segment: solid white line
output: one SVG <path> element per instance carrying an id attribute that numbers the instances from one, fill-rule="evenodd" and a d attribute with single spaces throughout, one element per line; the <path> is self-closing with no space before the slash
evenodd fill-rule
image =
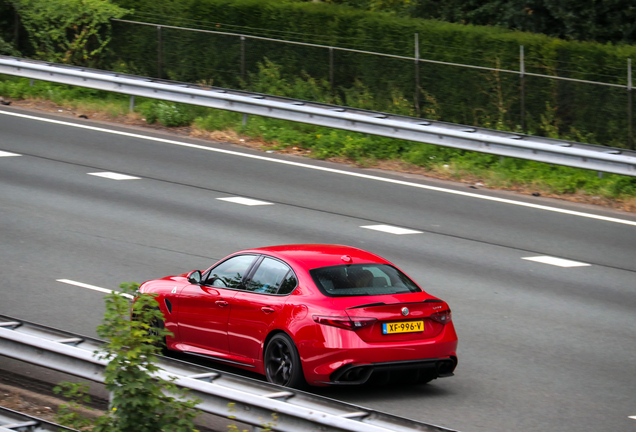
<path id="1" fill-rule="evenodd" d="M 351 172 L 285 160 L 273 159 L 268 157 L 209 147 L 178 141 L 159 138 L 79 124 L 5 111 L 0 111 L 0 114 L 8 115 L 56 124 L 124 136 L 203 150 L 248 158 L 316 170 L 389 183 L 474 198 L 558 213 L 622 224 L 636 226 L 636 221 L 627 220 L 568 210 L 547 206 L 465 192 L 404 181 L 386 178 L 366 174 Z"/>
<path id="2" fill-rule="evenodd" d="M 79 287 L 86 288 L 92 290 L 109 294 L 113 293 L 117 293 L 125 297 L 132 299 L 133 295 L 121 293 L 118 291 L 112 290 L 84 283 L 66 279 L 58 279 L 57 282 L 59 282 Z"/>

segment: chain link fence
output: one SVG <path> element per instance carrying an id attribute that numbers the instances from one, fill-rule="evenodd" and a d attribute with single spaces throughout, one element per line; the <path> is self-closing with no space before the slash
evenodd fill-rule
<path id="1" fill-rule="evenodd" d="M 198 29 L 127 20 L 114 20 L 114 50 L 117 60 L 126 71 L 153 77 L 233 88 L 250 88 L 252 78 L 266 60 L 280 66 L 281 76 L 291 82 L 303 74 L 322 81 L 330 90 L 333 99 L 327 102 L 353 103 L 359 108 L 380 109 L 400 114 L 410 114 L 432 119 L 612 146 L 634 149 L 632 99 L 631 60 L 627 60 L 624 69 L 600 65 L 591 72 L 589 67 L 581 67 L 575 59 L 551 60 L 524 54 L 524 46 L 514 57 L 510 52 L 474 53 L 422 43 L 415 33 L 410 41 L 395 47 L 394 51 L 411 55 L 390 54 L 347 47 L 281 39 L 231 31 Z M 296 97 L 311 99 L 311 95 L 297 95 Z M 414 112 L 404 113 L 406 104 Z M 400 104 L 400 95 L 409 103 Z M 380 101 L 386 101 L 381 108 L 376 105 Z"/>

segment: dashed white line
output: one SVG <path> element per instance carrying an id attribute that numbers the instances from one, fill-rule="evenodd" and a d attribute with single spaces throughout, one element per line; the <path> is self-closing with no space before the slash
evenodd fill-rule
<path id="1" fill-rule="evenodd" d="M 229 197 L 225 198 L 217 198 L 217 200 L 239 204 L 249 206 L 274 205 L 271 203 L 248 198 L 240 197 Z"/>
<path id="2" fill-rule="evenodd" d="M 534 257 L 525 257 L 521 259 L 562 267 L 579 267 L 590 266 L 590 264 L 564 259 L 548 256 L 538 256 Z"/>
<path id="3" fill-rule="evenodd" d="M 462 196 L 519 206 L 593 219 L 622 224 L 636 226 L 636 221 L 626 220 L 547 206 L 525 202 L 495 197 L 468 192 L 432 186 L 360 173 L 347 171 L 285 160 L 221 149 L 195 144 L 165 139 L 92 126 L 45 118 L 0 110 L 0 114 L 7 115 L 56 124 L 134 138 L 208 151 L 265 161 L 320 171 L 333 173 L 406 186 Z"/>
<path id="4" fill-rule="evenodd" d="M 97 172 L 95 173 L 88 173 L 88 175 L 96 176 L 110 179 L 115 180 L 131 180 L 140 179 L 140 177 L 136 177 L 112 172 Z"/>
<path id="5" fill-rule="evenodd" d="M 370 225 L 366 226 L 362 226 L 359 228 L 374 230 L 394 234 L 398 235 L 415 234 L 419 234 L 423 232 L 399 227 L 387 225 Z"/>
<path id="6" fill-rule="evenodd" d="M 57 282 L 63 283 L 96 291 L 101 292 L 108 294 L 114 293 L 120 293 L 117 291 L 113 290 L 75 281 L 66 279 L 58 279 Z M 119 294 L 123 296 L 129 298 L 133 299 L 133 295 L 121 293 Z"/>
<path id="7" fill-rule="evenodd" d="M 20 154 L 9 152 L 4 151 L 0 151 L 0 157 L 8 157 L 21 156 Z"/>
<path id="8" fill-rule="evenodd" d="M 636 420 L 636 416 L 629 416 L 630 419 L 632 419 Z"/>

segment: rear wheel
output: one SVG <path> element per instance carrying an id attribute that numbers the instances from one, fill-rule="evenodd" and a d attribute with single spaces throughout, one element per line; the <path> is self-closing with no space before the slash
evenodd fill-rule
<path id="1" fill-rule="evenodd" d="M 299 355 L 294 343 L 288 335 L 280 333 L 272 337 L 266 348 L 264 358 L 266 377 L 269 382 L 287 387 L 300 388 L 306 384 L 303 374 Z"/>

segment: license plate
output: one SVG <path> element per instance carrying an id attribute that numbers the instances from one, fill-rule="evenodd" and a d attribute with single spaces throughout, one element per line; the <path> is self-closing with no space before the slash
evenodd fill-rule
<path id="1" fill-rule="evenodd" d="M 412 332 L 420 332 L 424 330 L 424 326 L 423 321 L 409 321 L 403 322 L 382 323 L 382 333 L 385 334 L 403 333 Z"/>

